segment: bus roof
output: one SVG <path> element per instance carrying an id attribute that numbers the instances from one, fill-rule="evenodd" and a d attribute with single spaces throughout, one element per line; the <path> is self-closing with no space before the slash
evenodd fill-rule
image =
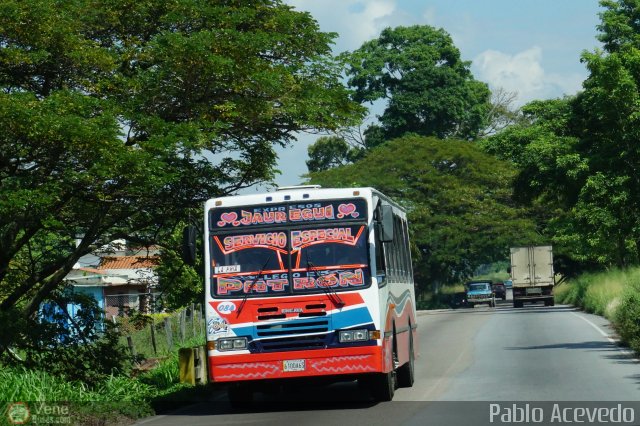
<path id="1" fill-rule="evenodd" d="M 313 200 L 360 197 L 369 198 L 375 194 L 387 199 L 383 194 L 373 188 L 368 187 L 348 188 L 322 188 L 316 185 L 310 186 L 281 187 L 274 191 L 254 194 L 230 196 L 215 198 L 206 201 L 205 210 L 216 207 L 227 206 L 277 204 L 285 202 L 297 201 L 304 202 Z"/>

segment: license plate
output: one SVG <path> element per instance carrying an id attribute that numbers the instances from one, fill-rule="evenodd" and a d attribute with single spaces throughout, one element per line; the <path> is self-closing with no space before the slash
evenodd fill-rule
<path id="1" fill-rule="evenodd" d="M 529 295 L 539 295 L 542 293 L 542 289 L 540 288 L 526 288 L 526 294 Z"/>
<path id="2" fill-rule="evenodd" d="M 302 359 L 299 359 L 295 360 L 284 360 L 283 363 L 283 371 L 286 372 L 291 372 L 304 371 L 306 368 L 306 360 Z"/>

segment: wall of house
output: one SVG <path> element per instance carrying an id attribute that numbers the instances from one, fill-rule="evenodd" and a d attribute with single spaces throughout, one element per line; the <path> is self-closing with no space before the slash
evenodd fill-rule
<path id="1" fill-rule="evenodd" d="M 83 294 L 91 296 L 95 299 L 100 309 L 104 309 L 105 305 L 104 297 L 102 287 L 96 286 L 74 286 L 73 289 L 75 293 Z M 76 313 L 80 308 L 80 305 L 70 304 L 67 307 L 69 313 L 71 317 L 75 317 Z"/>

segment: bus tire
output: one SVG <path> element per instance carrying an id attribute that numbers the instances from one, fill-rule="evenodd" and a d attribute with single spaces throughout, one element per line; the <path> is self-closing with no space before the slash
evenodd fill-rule
<path id="1" fill-rule="evenodd" d="M 409 343 L 408 347 L 409 353 L 409 358 L 408 362 L 403 365 L 398 369 L 397 376 L 397 381 L 398 387 L 412 387 L 414 383 L 415 377 L 414 370 L 415 364 L 412 333 L 411 326 L 409 326 Z"/>
<path id="2" fill-rule="evenodd" d="M 228 399 L 230 404 L 233 409 L 239 409 L 248 407 L 252 403 L 253 399 L 253 390 L 248 383 L 237 383 L 229 386 L 227 390 Z"/>
<path id="3" fill-rule="evenodd" d="M 371 391 L 372 395 L 376 401 L 384 402 L 385 401 L 391 401 L 394 396 L 396 385 L 396 371 L 391 371 L 387 373 L 378 373 L 373 377 Z"/>

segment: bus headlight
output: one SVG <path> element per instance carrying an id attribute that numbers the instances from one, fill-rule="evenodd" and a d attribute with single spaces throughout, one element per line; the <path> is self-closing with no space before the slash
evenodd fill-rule
<path id="1" fill-rule="evenodd" d="M 364 341 L 369 340 L 369 331 L 365 329 L 360 330 L 345 330 L 339 331 L 339 343 L 345 343 L 351 342 Z"/>
<path id="2" fill-rule="evenodd" d="M 246 337 L 240 337 L 238 338 L 221 338 L 216 341 L 216 349 L 220 351 L 245 350 L 246 348 L 247 350 L 248 342 Z"/>

